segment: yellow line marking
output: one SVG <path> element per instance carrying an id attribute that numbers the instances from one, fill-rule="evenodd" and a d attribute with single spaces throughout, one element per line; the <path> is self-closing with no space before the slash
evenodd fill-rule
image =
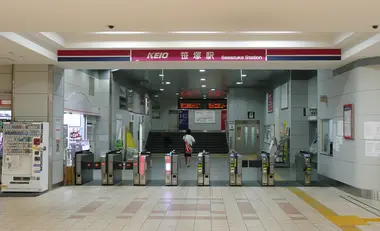
<path id="1" fill-rule="evenodd" d="M 321 203 L 311 197 L 305 192 L 297 188 L 293 187 L 287 189 L 290 191 L 310 206 L 316 210 L 327 219 L 344 231 L 360 231 L 361 229 L 355 226 L 368 225 L 369 222 L 380 222 L 380 218 L 362 218 L 355 216 L 341 216 Z"/>

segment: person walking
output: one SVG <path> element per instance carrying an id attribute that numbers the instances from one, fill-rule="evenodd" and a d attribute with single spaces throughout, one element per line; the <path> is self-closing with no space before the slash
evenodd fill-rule
<path id="1" fill-rule="evenodd" d="M 192 151 L 192 147 L 195 142 L 195 140 L 194 138 L 191 134 L 191 130 L 189 129 L 187 129 L 186 133 L 183 137 L 184 142 L 185 146 L 185 158 L 186 166 L 189 167 L 190 167 L 190 163 Z"/>

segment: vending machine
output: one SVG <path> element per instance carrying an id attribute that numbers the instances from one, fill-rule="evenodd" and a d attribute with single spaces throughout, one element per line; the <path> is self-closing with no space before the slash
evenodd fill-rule
<path id="1" fill-rule="evenodd" d="M 3 153 L 2 184 L 1 189 L 2 192 L 43 192 L 48 190 L 48 158 L 49 128 L 49 124 L 45 122 L 6 122 L 3 126 L 3 142 L 4 140 Z"/>

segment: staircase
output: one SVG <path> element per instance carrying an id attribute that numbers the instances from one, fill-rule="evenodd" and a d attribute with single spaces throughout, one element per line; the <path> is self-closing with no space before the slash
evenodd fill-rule
<path id="1" fill-rule="evenodd" d="M 204 150 L 212 154 L 227 154 L 229 150 L 227 143 L 226 137 L 226 133 L 220 132 L 193 132 L 192 134 L 196 141 L 196 142 L 193 146 L 193 153 L 197 153 Z M 152 153 L 165 153 L 164 146 L 163 132 L 150 132 L 147 140 L 146 149 Z M 172 144 L 168 146 L 170 150 L 175 150 L 179 153 L 184 153 L 184 143 L 183 139 L 184 133 L 182 132 L 168 132 L 167 134 L 172 138 Z"/>

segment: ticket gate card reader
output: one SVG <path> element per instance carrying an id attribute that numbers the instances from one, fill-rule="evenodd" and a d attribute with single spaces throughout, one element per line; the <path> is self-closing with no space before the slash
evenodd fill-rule
<path id="1" fill-rule="evenodd" d="M 81 185 L 89 182 L 93 180 L 93 169 L 94 157 L 94 153 L 91 152 L 87 150 L 83 151 L 75 152 L 74 156 L 75 170 L 75 185 Z"/>
<path id="2" fill-rule="evenodd" d="M 301 151 L 297 156 L 296 154 L 296 181 L 300 183 L 305 186 L 310 186 L 311 184 L 312 178 L 311 180 L 312 174 L 311 155 L 310 153 L 305 152 Z"/>
<path id="3" fill-rule="evenodd" d="M 235 152 L 234 152 L 229 155 L 229 185 L 232 186 L 241 186 L 242 184 L 242 156 Z"/>
<path id="4" fill-rule="evenodd" d="M 123 162 L 123 155 L 121 151 L 119 150 L 115 150 L 108 152 L 105 157 L 102 157 L 101 168 L 101 178 L 102 185 L 112 185 L 116 184 L 122 180 Z"/>
<path id="5" fill-rule="evenodd" d="M 197 159 L 198 157 L 197 164 L 197 185 L 200 186 L 209 186 L 210 184 L 210 154 L 204 151 L 200 153 L 199 153 Z"/>
<path id="6" fill-rule="evenodd" d="M 261 155 L 261 168 L 259 168 L 259 175 L 258 173 L 259 180 L 258 178 L 259 183 L 263 186 L 273 186 L 274 184 L 274 171 L 275 157 L 266 152 L 262 151 L 260 157 Z"/>
<path id="7" fill-rule="evenodd" d="M 179 156 L 173 151 L 165 155 L 165 185 L 168 186 L 178 186 L 178 182 L 179 164 Z"/>
<path id="8" fill-rule="evenodd" d="M 133 184 L 136 186 L 144 186 L 148 183 L 150 182 L 151 176 L 151 155 L 144 155 L 140 153 L 138 155 L 134 155 L 133 158 Z"/>

